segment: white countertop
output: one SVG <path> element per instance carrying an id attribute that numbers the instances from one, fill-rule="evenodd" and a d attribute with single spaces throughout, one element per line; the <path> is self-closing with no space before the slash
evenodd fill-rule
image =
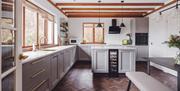
<path id="1" fill-rule="evenodd" d="M 92 46 L 91 50 L 92 48 L 93 50 L 98 49 L 116 49 L 129 50 L 136 50 L 136 47 L 135 46 L 127 45 L 128 46 L 124 45 L 104 45 L 100 46 Z"/>
<path id="2" fill-rule="evenodd" d="M 69 48 L 76 46 L 77 45 L 68 45 L 66 46 L 60 46 L 49 48 L 44 49 L 44 50 L 48 49 L 46 50 L 53 50 L 51 51 L 44 51 L 42 50 L 34 51 L 25 52 L 22 54 L 29 57 L 24 60 L 22 60 L 22 64 L 35 60 L 49 55 L 53 54 L 57 52 L 62 51 Z"/>

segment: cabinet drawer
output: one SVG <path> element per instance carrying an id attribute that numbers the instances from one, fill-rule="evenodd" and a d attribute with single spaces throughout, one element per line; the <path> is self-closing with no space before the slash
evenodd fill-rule
<path id="1" fill-rule="evenodd" d="M 49 67 L 50 63 L 50 58 L 46 57 L 44 58 L 40 58 L 42 59 L 35 60 L 31 62 L 29 62 L 25 64 L 23 64 L 23 73 L 26 75 L 30 75 L 37 72 L 42 69 L 48 67 Z"/>
<path id="2" fill-rule="evenodd" d="M 23 91 L 32 91 L 32 90 L 35 86 L 36 85 L 42 81 L 44 80 L 48 80 L 49 82 L 50 74 L 50 61 L 48 57 L 44 57 L 46 58 L 42 58 L 31 62 L 29 62 L 25 64 L 23 64 Z"/>
<path id="3" fill-rule="evenodd" d="M 35 87 L 38 88 L 36 86 L 37 84 L 43 82 L 41 81 L 45 80 L 49 81 L 50 76 L 49 75 L 49 70 L 46 66 L 46 68 L 44 68 L 32 74 L 27 75 L 23 74 L 23 91 L 28 91 L 29 89 L 34 89 Z M 33 90 L 29 90 L 31 91 Z"/>
<path id="4" fill-rule="evenodd" d="M 33 91 L 50 91 L 49 87 L 49 83 L 48 80 L 44 80 L 42 81 L 31 90 Z"/>
<path id="5" fill-rule="evenodd" d="M 22 91 L 50 91 L 49 86 L 49 80 L 47 79 L 40 81 L 36 84 L 33 85 L 32 88 L 24 90 Z"/>

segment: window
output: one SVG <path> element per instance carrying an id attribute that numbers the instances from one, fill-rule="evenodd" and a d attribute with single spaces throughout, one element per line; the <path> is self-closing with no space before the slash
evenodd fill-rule
<path id="1" fill-rule="evenodd" d="M 23 29 L 25 29 L 24 33 L 25 39 L 24 37 L 25 46 L 32 46 L 33 42 L 35 44 L 37 44 L 37 12 L 29 9 L 27 8 L 25 8 L 25 14 L 24 12 L 25 16 L 25 20 L 24 25 L 25 23 L 25 28 Z"/>
<path id="2" fill-rule="evenodd" d="M 96 27 L 97 25 L 97 23 L 84 23 L 83 26 L 83 43 L 104 43 L 104 23 L 103 25 L 102 23 L 103 27 L 101 28 Z"/>
<path id="3" fill-rule="evenodd" d="M 23 21 L 24 26 L 23 31 L 23 47 L 25 48 L 29 47 L 32 47 L 33 44 L 38 45 L 39 43 L 44 46 L 54 45 L 54 16 L 48 13 L 37 6 L 29 2 L 25 2 L 27 3 L 24 3 L 23 10 L 24 8 L 23 12 L 24 22 Z"/>

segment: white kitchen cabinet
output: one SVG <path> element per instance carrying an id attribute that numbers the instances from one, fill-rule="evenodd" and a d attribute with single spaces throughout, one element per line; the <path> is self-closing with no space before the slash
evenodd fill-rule
<path id="1" fill-rule="evenodd" d="M 71 52 L 68 48 L 66 51 L 65 49 L 64 56 L 64 70 L 65 74 L 70 68 L 71 60 Z"/>
<path id="2" fill-rule="evenodd" d="M 93 59 L 92 64 L 92 68 L 94 73 L 108 73 L 108 50 L 93 50 L 92 57 Z"/>
<path id="3" fill-rule="evenodd" d="M 149 31 L 149 18 L 136 18 L 135 21 L 136 25 L 135 23 L 136 27 L 136 33 L 148 33 Z"/>
<path id="4" fill-rule="evenodd" d="M 137 48 L 136 53 L 136 61 L 143 61 L 142 58 L 144 57 L 148 57 L 149 55 L 149 46 L 136 46 L 136 50 Z"/>
<path id="5" fill-rule="evenodd" d="M 135 52 L 134 51 L 126 50 L 119 50 L 119 73 L 122 73 L 131 71 L 135 71 L 135 60 L 134 62 L 135 58 Z"/>
<path id="6" fill-rule="evenodd" d="M 32 59 L 28 61 L 30 62 L 23 63 L 23 73 L 22 77 L 23 81 L 23 91 L 51 91 L 63 77 L 69 70 L 72 66 L 74 63 L 76 61 L 72 59 L 75 57 L 76 46 L 71 46 L 73 47 L 68 47 L 59 51 L 55 51 L 53 54 L 53 50 L 51 54 L 46 54 L 46 56 L 43 56 L 37 59 Z M 31 57 L 32 54 L 28 54 L 31 55 L 28 57 Z M 32 53 L 35 55 L 33 51 Z M 39 52 L 38 50 L 37 52 Z M 39 55 L 38 53 L 37 55 Z"/>
<path id="7" fill-rule="evenodd" d="M 58 75 L 60 79 L 63 77 L 64 73 L 64 53 L 62 52 L 59 53 L 58 67 Z"/>
<path id="8" fill-rule="evenodd" d="M 72 48 L 72 64 L 74 64 L 76 60 L 76 46 Z"/>
<path id="9" fill-rule="evenodd" d="M 83 61 L 90 61 L 91 59 L 91 46 L 89 45 L 79 45 L 78 48 L 78 60 Z"/>
<path id="10" fill-rule="evenodd" d="M 59 56 L 57 52 L 55 55 L 54 53 L 51 57 L 51 87 L 55 87 L 58 82 L 59 78 L 58 73 L 58 64 Z"/>

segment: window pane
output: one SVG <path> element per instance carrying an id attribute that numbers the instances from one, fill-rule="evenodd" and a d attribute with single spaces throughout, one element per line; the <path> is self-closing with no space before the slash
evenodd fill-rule
<path id="1" fill-rule="evenodd" d="M 9 75 L 2 79 L 2 91 L 15 91 L 15 72 L 14 72 L 10 74 Z"/>
<path id="2" fill-rule="evenodd" d="M 95 42 L 98 43 L 103 43 L 104 41 L 103 37 L 104 33 L 103 32 L 103 28 L 99 28 L 97 26 L 95 29 Z"/>
<path id="3" fill-rule="evenodd" d="M 45 28 L 44 24 L 45 20 L 39 13 L 39 34 L 40 42 L 41 44 L 45 44 L 45 33 L 44 26 Z"/>
<path id="4" fill-rule="evenodd" d="M 84 28 L 84 38 L 83 42 L 86 43 L 93 43 L 93 27 L 91 28 Z"/>
<path id="5" fill-rule="evenodd" d="M 49 21 L 48 22 L 48 44 L 53 44 L 53 22 Z"/>
<path id="6" fill-rule="evenodd" d="M 1 17 L 2 21 L 1 19 L 0 24 L 4 25 L 8 25 L 14 27 L 14 19 L 15 21 L 14 15 L 15 11 L 14 13 L 15 9 L 15 0 L 1 0 L 2 2 L 1 4 L 0 2 L 1 5 L 0 6 L 3 6 L 1 7 L 1 11 L 0 15 L 1 13 Z"/>
<path id="7" fill-rule="evenodd" d="M 3 45 L 9 45 L 14 44 L 14 40 L 15 34 L 13 30 L 5 29 L 1 29 L 1 35 L 2 33 L 1 40 Z"/>
<path id="8" fill-rule="evenodd" d="M 92 29 L 93 25 L 94 24 L 84 24 L 84 27 L 91 27 Z"/>
<path id="9" fill-rule="evenodd" d="M 0 38 L 1 36 L 2 50 L 2 59 L 1 57 L 2 62 L 1 67 L 2 65 L 1 69 L 2 73 L 3 73 L 15 66 L 15 56 L 14 58 L 15 52 L 15 46 L 14 42 L 15 36 L 15 31 L 7 29 L 1 29 L 1 34 Z"/>
<path id="10" fill-rule="evenodd" d="M 28 46 L 32 46 L 33 42 L 35 44 L 37 44 L 37 12 L 34 11 L 26 8 L 25 11 L 25 45 Z"/>

